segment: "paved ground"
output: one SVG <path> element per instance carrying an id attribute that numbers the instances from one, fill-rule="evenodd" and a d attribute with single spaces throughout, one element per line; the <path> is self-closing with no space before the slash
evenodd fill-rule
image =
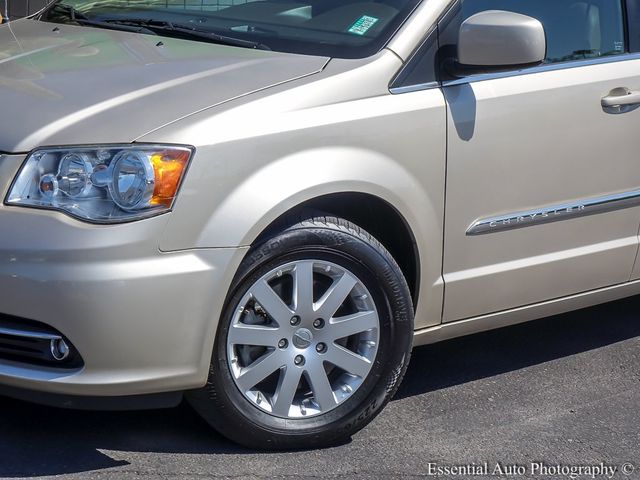
<path id="1" fill-rule="evenodd" d="M 321 451 L 270 454 L 241 450 L 208 430 L 188 408 L 137 413 L 92 413 L 51 409 L 0 398 L 0 477 L 59 476 L 63 478 L 130 479 L 180 478 L 197 479 L 218 477 L 261 478 L 277 476 L 385 478 L 408 477 L 427 473 L 431 461 L 444 465 L 490 462 L 527 465 L 531 460 L 563 465 L 640 463 L 640 297 L 563 316 L 418 349 L 401 391 L 378 419 L 346 445 Z M 631 478 L 640 478 L 640 468 Z M 627 478 L 618 472 L 615 478 Z"/>

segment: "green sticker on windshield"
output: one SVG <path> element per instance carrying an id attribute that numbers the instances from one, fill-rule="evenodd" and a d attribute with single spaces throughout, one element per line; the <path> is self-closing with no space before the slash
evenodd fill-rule
<path id="1" fill-rule="evenodd" d="M 354 34 L 359 35 L 363 35 L 380 20 L 378 18 L 366 15 L 362 15 L 349 29 L 348 32 Z"/>

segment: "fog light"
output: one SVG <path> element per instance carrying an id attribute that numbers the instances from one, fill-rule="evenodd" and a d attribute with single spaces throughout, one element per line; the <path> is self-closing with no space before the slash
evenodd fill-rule
<path id="1" fill-rule="evenodd" d="M 54 359 L 58 361 L 62 361 L 68 358 L 70 353 L 69 347 L 63 339 L 60 338 L 51 340 L 50 347 L 51 353 Z"/>

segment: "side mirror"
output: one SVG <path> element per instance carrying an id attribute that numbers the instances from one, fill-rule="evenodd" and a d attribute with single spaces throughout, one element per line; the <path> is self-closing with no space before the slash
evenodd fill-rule
<path id="1" fill-rule="evenodd" d="M 546 39 L 544 27 L 540 21 L 534 18 L 513 12 L 494 10 L 479 12 L 465 20 L 460 27 L 458 43 L 458 57 L 455 68 L 460 73 L 484 73 L 538 65 L 543 62 L 546 56 Z"/>

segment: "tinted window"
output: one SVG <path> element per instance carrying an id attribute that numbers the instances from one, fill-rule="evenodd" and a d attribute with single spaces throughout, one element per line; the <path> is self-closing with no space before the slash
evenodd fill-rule
<path id="1" fill-rule="evenodd" d="M 436 69 L 436 58 L 438 46 L 437 37 L 437 30 L 434 30 L 420 47 L 413 55 L 393 81 L 390 88 L 395 88 L 421 85 L 437 81 Z"/>
<path id="2" fill-rule="evenodd" d="M 625 53 L 624 14 L 621 0 L 590 0 L 586 1 L 566 0 L 464 0 L 462 10 L 464 19 L 483 10 L 505 10 L 523 14 L 539 19 L 544 26 L 547 38 L 547 56 L 546 61 L 550 63 L 592 58 Z"/>
<path id="3" fill-rule="evenodd" d="M 627 25 L 628 27 L 628 45 L 627 47 L 630 52 L 640 52 L 640 0 L 626 0 Z"/>

